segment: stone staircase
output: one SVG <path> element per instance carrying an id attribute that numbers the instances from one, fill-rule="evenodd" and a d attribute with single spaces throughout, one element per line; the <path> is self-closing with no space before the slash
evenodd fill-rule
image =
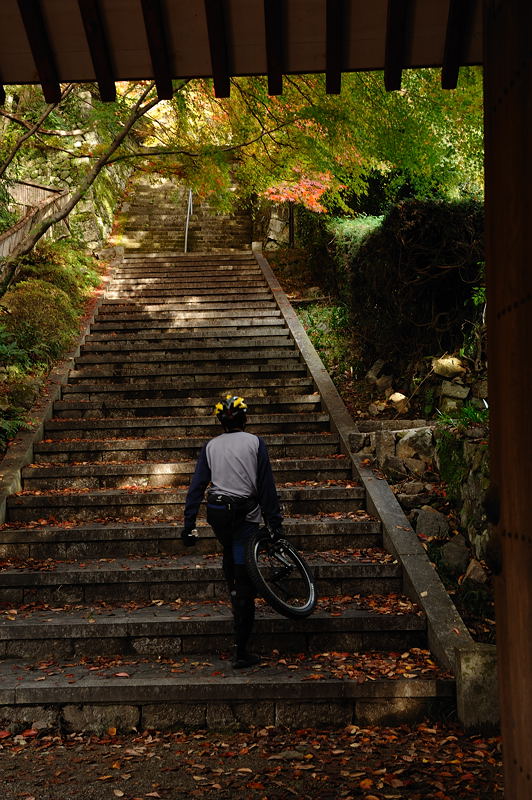
<path id="1" fill-rule="evenodd" d="M 143 253 L 162 252 L 184 252 L 188 191 L 166 180 L 155 186 L 137 179 L 131 184 L 127 198 L 117 218 L 120 233 L 116 238 L 116 244 L 122 244 L 131 252 Z M 242 210 L 231 213 L 216 213 L 208 202 L 199 200 L 193 195 L 193 212 L 190 218 L 187 242 L 187 252 L 228 252 L 249 250 L 252 239 L 252 222 L 250 214 Z"/>
<path id="2" fill-rule="evenodd" d="M 0 581 L 0 726 L 61 728 L 66 731 L 251 725 L 316 726 L 408 721 L 454 708 L 454 680 L 433 662 L 427 650 L 427 623 L 421 610 L 402 594 L 404 579 L 400 565 L 383 548 L 381 523 L 367 513 L 365 491 L 354 478 L 351 457 L 345 456 L 288 324 L 256 258 L 251 252 L 190 255 L 153 252 L 147 255 L 131 249 L 115 272 L 43 435 L 23 473 L 23 490 L 7 498 L 7 523 L 0 527 L 1 576 Z M 262 666 L 237 674 L 230 666 L 232 624 L 216 541 L 203 516 L 199 518 L 200 543 L 192 553 L 182 547 L 179 536 L 187 486 L 203 441 L 219 432 L 211 408 L 224 392 L 241 392 L 251 408 L 248 430 L 266 439 L 284 509 L 286 533 L 313 564 L 320 598 L 316 612 L 306 621 L 291 622 L 259 603 L 253 645 L 266 658 Z"/>

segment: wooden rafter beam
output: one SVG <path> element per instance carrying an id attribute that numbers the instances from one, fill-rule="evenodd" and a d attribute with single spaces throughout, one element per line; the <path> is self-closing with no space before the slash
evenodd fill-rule
<path id="1" fill-rule="evenodd" d="M 472 32 L 474 16 L 476 8 L 476 0 L 449 0 L 449 10 L 445 41 L 444 54 L 441 77 L 441 84 L 443 89 L 455 89 L 457 86 L 460 66 L 465 59 Z"/>
<path id="2" fill-rule="evenodd" d="M 267 67 L 268 75 L 268 91 L 269 95 L 280 95 L 282 92 L 282 77 L 284 69 L 284 35 L 285 23 L 284 4 L 283 0 L 264 0 L 264 9 L 266 44 Z"/>
<path id="3" fill-rule="evenodd" d="M 165 31 L 166 27 L 161 0 L 141 0 L 144 21 L 157 92 L 159 99 L 172 99 L 173 91 L 167 38 Z"/>
<path id="4" fill-rule="evenodd" d="M 100 5 L 100 0 L 78 0 L 78 4 L 92 61 L 99 89 L 101 100 L 105 102 L 114 102 L 116 98 L 115 74 L 106 32 L 103 22 Z"/>
<path id="5" fill-rule="evenodd" d="M 216 97 L 228 97 L 230 92 L 229 60 L 228 43 L 225 14 L 225 5 L 224 0 L 205 0 L 205 11 L 206 15 L 215 94 Z"/>
<path id="6" fill-rule="evenodd" d="M 341 90 L 341 75 L 344 62 L 345 22 L 345 0 L 327 0 L 326 11 L 326 92 L 329 94 L 339 94 Z"/>
<path id="7" fill-rule="evenodd" d="M 409 48 L 411 33 L 411 0 L 388 0 L 386 32 L 384 78 L 386 91 L 401 89 L 402 71 L 406 64 L 406 58 Z"/>
<path id="8" fill-rule="evenodd" d="M 53 51 L 42 12 L 40 0 L 18 0 L 19 9 L 43 92 L 45 99 L 47 103 L 58 103 L 61 98 L 61 91 L 56 64 L 55 55 Z"/>

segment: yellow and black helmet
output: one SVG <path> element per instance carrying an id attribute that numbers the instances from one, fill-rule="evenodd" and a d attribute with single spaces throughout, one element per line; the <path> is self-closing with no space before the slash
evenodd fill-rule
<path id="1" fill-rule="evenodd" d="M 229 428 L 243 428 L 247 419 L 247 406 L 243 397 L 228 394 L 218 402 L 214 409 L 214 414 L 224 427 Z"/>

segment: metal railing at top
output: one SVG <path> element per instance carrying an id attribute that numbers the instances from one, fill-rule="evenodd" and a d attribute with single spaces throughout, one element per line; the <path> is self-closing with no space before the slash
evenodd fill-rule
<path id="1" fill-rule="evenodd" d="M 190 218 L 193 213 L 193 208 L 192 191 L 190 188 L 188 192 L 187 210 L 186 221 L 185 225 L 184 248 L 184 253 L 187 253 L 188 241 L 188 237 Z"/>

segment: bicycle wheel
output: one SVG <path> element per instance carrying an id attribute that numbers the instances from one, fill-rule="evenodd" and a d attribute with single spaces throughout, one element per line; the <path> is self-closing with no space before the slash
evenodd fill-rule
<path id="1" fill-rule="evenodd" d="M 309 616 L 315 608 L 317 596 L 313 575 L 305 560 L 287 540 L 272 541 L 268 532 L 259 531 L 248 541 L 246 559 L 248 572 L 260 596 L 264 598 L 272 608 L 287 617 L 297 619 Z"/>

